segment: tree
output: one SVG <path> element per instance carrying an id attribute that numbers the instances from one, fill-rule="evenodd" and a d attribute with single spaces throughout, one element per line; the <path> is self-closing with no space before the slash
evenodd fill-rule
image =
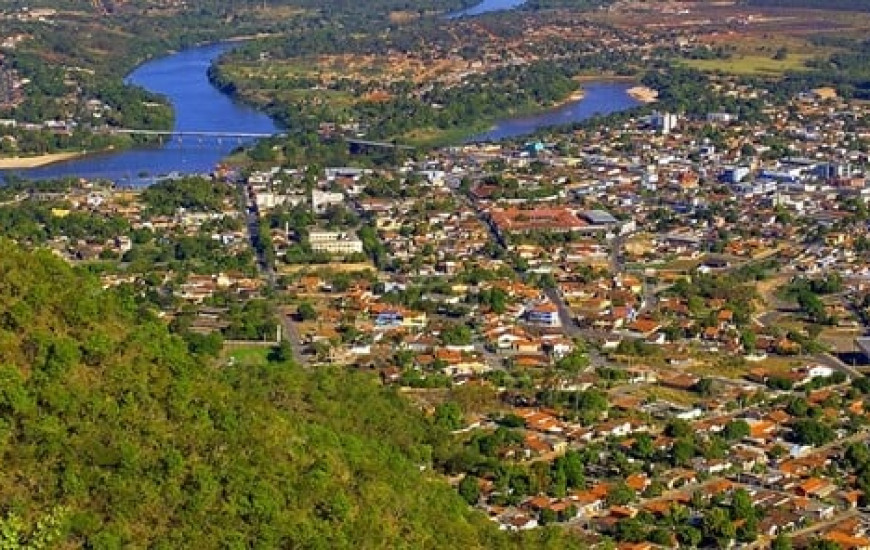
<path id="1" fill-rule="evenodd" d="M 297 314 L 298 318 L 302 321 L 309 321 L 313 320 L 317 318 L 317 313 L 313 305 L 306 301 L 300 304 L 297 308 Z"/>
<path id="2" fill-rule="evenodd" d="M 836 434 L 829 426 L 815 419 L 802 419 L 792 424 L 792 437 L 795 442 L 807 445 L 820 446 L 830 442 L 834 439 Z"/>
<path id="3" fill-rule="evenodd" d="M 555 467 L 564 469 L 566 477 L 566 482 L 569 487 L 576 488 L 581 488 L 585 486 L 585 469 L 584 464 L 580 455 L 577 451 L 569 450 L 561 457 L 557 458 Z"/>
<path id="4" fill-rule="evenodd" d="M 792 544 L 790 539 L 782 534 L 778 534 L 773 540 L 771 544 L 771 550 L 792 550 Z"/>
<path id="5" fill-rule="evenodd" d="M 546 508 L 540 511 L 540 521 L 542 525 L 549 525 L 558 521 L 558 517 L 555 511 L 549 508 Z"/>
<path id="6" fill-rule="evenodd" d="M 462 412 L 458 404 L 452 400 L 438 405 L 435 407 L 434 422 L 437 426 L 441 427 L 450 431 L 458 429 L 463 426 L 463 417 Z"/>
<path id="7" fill-rule="evenodd" d="M 467 475 L 460 481 L 458 489 L 459 493 L 465 500 L 468 504 L 473 506 L 477 504 L 480 496 L 479 484 L 477 478 L 470 475 Z"/>
<path id="8" fill-rule="evenodd" d="M 747 352 L 751 352 L 755 351 L 757 343 L 757 339 L 756 335 L 753 331 L 749 330 L 745 330 L 741 332 L 741 342 L 744 348 Z"/>
<path id="9" fill-rule="evenodd" d="M 848 445 L 845 454 L 845 458 L 854 469 L 858 470 L 863 470 L 870 466 L 870 449 L 866 444 L 854 442 Z"/>
<path id="10" fill-rule="evenodd" d="M 647 539 L 651 542 L 664 547 L 668 547 L 672 546 L 673 542 L 672 536 L 670 532 L 664 529 L 660 528 L 655 528 L 648 534 Z"/>
<path id="11" fill-rule="evenodd" d="M 809 409 L 809 404 L 805 398 L 801 397 L 792 397 L 786 405 L 786 411 L 789 415 L 797 417 L 803 417 L 807 416 Z"/>
<path id="12" fill-rule="evenodd" d="M 625 505 L 633 501 L 635 497 L 635 492 L 623 482 L 621 482 L 614 485 L 609 491 L 607 497 L 607 503 L 612 506 L 615 505 Z"/>
<path id="13" fill-rule="evenodd" d="M 842 547 L 837 543 L 831 540 L 818 538 L 812 541 L 808 547 L 807 546 L 808 550 L 842 550 Z"/>
<path id="14" fill-rule="evenodd" d="M 735 520 L 744 520 L 757 517 L 756 511 L 752 503 L 752 500 L 748 492 L 743 488 L 739 488 L 732 493 L 731 512 L 731 517 Z"/>
<path id="15" fill-rule="evenodd" d="M 696 447 L 689 439 L 681 438 L 674 442 L 672 449 L 672 459 L 674 464 L 678 466 L 686 466 L 696 454 Z"/>
<path id="16" fill-rule="evenodd" d="M 743 420 L 735 420 L 728 423 L 725 427 L 722 433 L 724 439 L 731 441 L 739 440 L 749 436 L 751 432 L 751 428 L 747 422 Z"/>
<path id="17" fill-rule="evenodd" d="M 694 385 L 692 389 L 697 393 L 702 396 L 708 397 L 713 394 L 713 387 L 714 385 L 712 380 L 708 378 L 703 378 Z"/>
<path id="18" fill-rule="evenodd" d="M 683 524 L 676 527 L 676 536 L 681 545 L 690 548 L 697 548 L 702 541 L 703 537 L 701 531 L 696 528 L 686 524 Z"/>
<path id="19" fill-rule="evenodd" d="M 639 434 L 632 443 L 631 452 L 635 457 L 643 459 L 649 458 L 654 454 L 655 450 L 651 436 L 648 434 Z"/>
<path id="20" fill-rule="evenodd" d="M 736 535 L 739 541 L 748 543 L 755 541 L 758 537 L 758 519 L 754 516 L 750 516 L 743 521 L 737 528 Z"/>
<path id="21" fill-rule="evenodd" d="M 729 546 L 736 536 L 736 528 L 727 511 L 722 508 L 713 508 L 707 512 L 703 519 L 702 526 L 702 531 L 705 539 L 716 542 L 717 547 L 723 548 Z"/>
<path id="22" fill-rule="evenodd" d="M 570 353 L 556 362 L 555 367 L 560 370 L 573 374 L 578 374 L 589 365 L 589 360 L 587 355 L 580 347 L 576 348 Z"/>
<path id="23" fill-rule="evenodd" d="M 615 535 L 617 540 L 624 542 L 642 542 L 646 537 L 646 530 L 643 524 L 636 518 L 626 518 L 618 521 L 616 525 Z"/>
<path id="24" fill-rule="evenodd" d="M 267 358 L 270 362 L 283 363 L 293 360 L 294 356 L 293 346 L 288 340 L 282 340 L 279 344 L 271 349 Z"/>
<path id="25" fill-rule="evenodd" d="M 665 434 L 670 437 L 679 438 L 691 435 L 693 432 L 691 425 L 685 420 L 676 418 L 668 421 L 665 427 Z"/>

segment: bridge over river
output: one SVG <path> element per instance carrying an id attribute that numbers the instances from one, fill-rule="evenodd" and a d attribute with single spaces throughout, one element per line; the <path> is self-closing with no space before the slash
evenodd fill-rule
<path id="1" fill-rule="evenodd" d="M 156 130 L 138 129 L 113 128 L 105 130 L 107 134 L 119 134 L 178 138 L 182 140 L 186 137 L 198 138 L 229 139 L 252 139 L 279 138 L 286 137 L 287 133 L 244 132 L 236 131 L 208 130 Z M 394 142 L 390 142 L 343 137 L 342 139 L 351 146 L 409 150 L 413 150 L 413 147 Z"/>

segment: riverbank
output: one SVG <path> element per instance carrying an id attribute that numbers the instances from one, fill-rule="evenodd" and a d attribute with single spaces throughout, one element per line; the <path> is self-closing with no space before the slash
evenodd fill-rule
<path id="1" fill-rule="evenodd" d="M 606 115 L 636 107 L 642 103 L 627 93 L 630 84 L 606 79 L 599 81 L 585 81 L 582 90 L 575 91 L 576 96 L 563 101 L 558 106 L 542 109 L 536 109 L 527 114 L 513 112 L 510 117 L 498 120 L 485 131 L 468 136 L 463 141 L 464 143 L 512 139 L 535 134 L 544 128 L 571 125 L 581 122 L 593 117 Z"/>
<path id="2" fill-rule="evenodd" d="M 87 152 L 66 152 L 62 153 L 53 153 L 36 156 L 0 158 L 0 170 L 9 169 L 28 169 L 42 167 L 58 162 L 70 160 L 85 156 Z"/>
<path id="3" fill-rule="evenodd" d="M 626 93 L 635 99 L 643 103 L 652 103 L 658 100 L 658 91 L 645 86 L 635 86 L 626 90 Z"/>
<path id="4" fill-rule="evenodd" d="M 568 95 L 565 99 L 560 101 L 554 102 L 551 108 L 558 108 L 570 103 L 575 102 L 582 101 L 585 97 L 585 91 L 581 88 Z M 529 114 L 538 114 L 541 112 L 545 112 L 545 109 L 536 113 L 535 111 Z"/>

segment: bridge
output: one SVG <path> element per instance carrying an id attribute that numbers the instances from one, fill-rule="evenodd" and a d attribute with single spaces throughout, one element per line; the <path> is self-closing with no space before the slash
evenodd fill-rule
<path id="1" fill-rule="evenodd" d="M 111 134 L 118 134 L 165 137 L 177 137 L 212 138 L 221 139 L 226 138 L 249 139 L 282 138 L 286 137 L 287 133 L 240 132 L 230 131 L 171 130 L 157 130 L 114 128 L 105 130 Z M 414 150 L 414 147 L 399 144 L 395 142 L 387 142 L 343 137 L 345 142 L 354 147 L 369 147 L 408 150 Z"/>
<path id="2" fill-rule="evenodd" d="M 146 136 L 186 137 L 233 138 L 260 138 L 281 137 L 287 134 L 280 134 L 249 132 L 219 131 L 177 130 L 154 130 L 114 128 L 107 131 L 111 134 L 141 135 Z"/>

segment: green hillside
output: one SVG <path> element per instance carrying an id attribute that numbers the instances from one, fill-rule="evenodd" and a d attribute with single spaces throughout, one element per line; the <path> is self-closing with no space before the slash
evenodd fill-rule
<path id="1" fill-rule="evenodd" d="M 452 488 L 426 468 L 434 448 L 445 443 L 445 436 L 400 397 L 365 375 L 330 368 L 303 370 L 287 363 L 253 367 L 215 365 L 215 360 L 191 356 L 182 341 L 119 293 L 108 293 L 49 254 L 25 252 L 8 243 L 0 244 L 0 547 L 122 548 L 451 548 L 566 547 L 560 532 L 540 530 L 521 539 L 499 532 L 491 522 L 469 508 Z"/>

